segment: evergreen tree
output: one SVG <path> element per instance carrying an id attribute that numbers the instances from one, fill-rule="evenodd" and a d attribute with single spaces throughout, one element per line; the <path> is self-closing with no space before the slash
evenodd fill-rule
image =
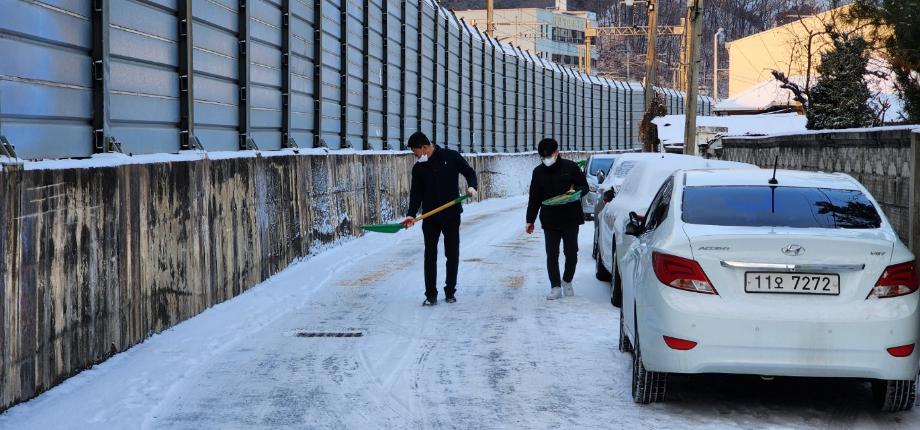
<path id="1" fill-rule="evenodd" d="M 854 17 L 872 20 L 878 30 L 872 36 L 883 42 L 895 73 L 897 90 L 904 104 L 904 111 L 907 118 L 911 123 L 920 123 L 920 49 L 920 0 L 857 0 Z"/>
<path id="2" fill-rule="evenodd" d="M 875 118 L 875 114 L 869 104 L 871 93 L 864 78 L 868 64 L 867 43 L 863 38 L 856 36 L 848 37 L 838 34 L 832 34 L 833 49 L 821 55 L 821 64 L 816 68 L 820 78 L 810 92 L 809 108 L 807 112 L 807 129 L 833 129 L 866 127 L 871 125 Z"/>

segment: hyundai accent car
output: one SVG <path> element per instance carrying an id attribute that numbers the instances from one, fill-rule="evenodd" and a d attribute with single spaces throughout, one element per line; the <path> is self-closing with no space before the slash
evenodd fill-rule
<path id="1" fill-rule="evenodd" d="M 621 258 L 622 296 L 620 350 L 633 350 L 633 400 L 642 403 L 664 400 L 669 373 L 720 373 L 771 376 L 853 378 L 871 380 L 876 403 L 885 411 L 909 410 L 915 402 L 918 368 L 918 278 L 915 257 L 901 241 L 869 192 L 853 178 L 845 174 L 758 170 L 678 171 L 661 186 L 643 218 L 633 212 L 624 233 L 636 238 Z"/>

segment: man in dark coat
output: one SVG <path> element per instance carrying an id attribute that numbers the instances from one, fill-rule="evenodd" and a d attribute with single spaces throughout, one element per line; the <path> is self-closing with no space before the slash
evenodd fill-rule
<path id="1" fill-rule="evenodd" d="M 478 183 L 476 173 L 458 152 L 431 144 L 426 135 L 417 131 L 408 139 L 408 145 L 417 159 L 417 163 L 413 166 L 409 208 L 403 224 L 407 229 L 414 224 L 414 218 L 421 207 L 425 213 L 459 197 L 459 175 L 463 174 L 467 183 L 467 195 L 474 199 L 477 195 Z M 424 258 L 425 300 L 422 306 L 431 306 L 437 304 L 437 248 L 440 237 L 443 233 L 446 259 L 446 284 L 444 288 L 447 303 L 454 303 L 456 288 L 459 258 L 459 230 L 461 219 L 462 206 L 458 204 L 424 220 L 422 226 L 425 247 Z"/>
<path id="2" fill-rule="evenodd" d="M 538 143 L 538 152 L 543 162 L 534 169 L 530 186 L 528 207 L 526 217 L 526 233 L 531 234 L 534 230 L 534 223 L 539 212 L 541 224 L 544 231 L 547 260 L 547 268 L 551 289 L 547 299 L 554 300 L 561 297 L 574 295 L 572 284 L 577 261 L 579 226 L 585 222 L 580 200 L 588 191 L 588 185 L 584 174 L 576 163 L 560 157 L 557 142 L 549 137 Z M 542 201 L 573 190 L 579 193 L 579 199 L 563 205 L 555 206 L 543 206 Z M 560 280 L 559 263 L 559 252 L 560 240 L 563 244 L 563 251 L 565 258 L 565 268 Z"/>

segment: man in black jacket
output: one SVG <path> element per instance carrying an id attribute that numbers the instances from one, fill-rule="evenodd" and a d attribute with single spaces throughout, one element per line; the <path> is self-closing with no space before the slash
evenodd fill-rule
<path id="1" fill-rule="evenodd" d="M 528 207 L 526 217 L 526 233 L 531 234 L 534 230 L 534 225 L 538 212 L 544 233 L 547 258 L 547 268 L 551 289 L 547 299 L 552 300 L 560 298 L 564 292 L 565 296 L 573 296 L 574 292 L 571 283 L 574 277 L 577 261 L 579 225 L 584 224 L 584 214 L 579 199 L 564 205 L 554 206 L 541 206 L 543 200 L 574 190 L 584 196 L 588 191 L 588 185 L 584 174 L 575 162 L 560 158 L 557 142 L 549 137 L 538 143 L 538 152 L 542 159 L 542 163 L 534 169 L 530 186 Z M 563 251 L 565 258 L 565 268 L 561 280 L 559 270 L 559 251 L 560 239 L 563 244 Z"/>
<path id="2" fill-rule="evenodd" d="M 464 175 L 468 186 L 467 195 L 474 199 L 477 195 L 478 183 L 476 173 L 458 152 L 432 144 L 422 132 L 416 132 L 408 139 L 408 145 L 418 160 L 413 167 L 409 207 L 406 218 L 402 224 L 407 228 L 414 224 L 414 219 L 420 207 L 427 212 L 453 200 L 459 196 L 459 174 Z M 446 259 L 446 284 L 444 288 L 447 303 L 454 303 L 459 259 L 459 228 L 461 219 L 462 205 L 456 205 L 435 215 L 425 219 L 422 226 L 425 248 L 424 256 L 425 300 L 422 306 L 431 306 L 437 304 L 437 248 L 440 237 L 443 233 Z"/>

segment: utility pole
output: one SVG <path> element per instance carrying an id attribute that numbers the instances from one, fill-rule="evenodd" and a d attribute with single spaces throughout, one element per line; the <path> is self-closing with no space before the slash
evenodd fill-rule
<path id="1" fill-rule="evenodd" d="M 712 93 L 714 102 L 719 100 L 719 65 L 718 44 L 719 36 L 724 32 L 724 28 L 719 28 L 713 37 L 713 91 Z"/>
<path id="2" fill-rule="evenodd" d="M 586 18 L 586 24 L 584 40 L 584 70 L 586 74 L 591 74 L 591 44 L 592 38 L 597 35 L 597 29 L 591 27 L 591 20 Z"/>
<path id="3" fill-rule="evenodd" d="M 656 52 L 657 30 L 657 13 L 656 0 L 648 0 L 648 34 L 646 64 L 646 75 L 645 84 L 644 103 L 645 111 L 648 112 L 652 104 L 655 93 L 655 86 L 657 82 L 657 56 Z M 626 2 L 628 5 L 632 2 Z"/>
<path id="4" fill-rule="evenodd" d="M 486 33 L 489 38 L 494 38 L 493 30 L 494 28 L 494 22 L 493 15 L 494 7 L 493 0 L 487 0 L 487 22 Z"/>
<path id="5" fill-rule="evenodd" d="M 688 11 L 688 18 L 689 54 L 690 58 L 687 76 L 687 84 L 685 116 L 685 154 L 696 155 L 696 128 L 697 100 L 699 81 L 700 49 L 702 41 L 702 13 L 704 0 L 689 0 Z"/>

